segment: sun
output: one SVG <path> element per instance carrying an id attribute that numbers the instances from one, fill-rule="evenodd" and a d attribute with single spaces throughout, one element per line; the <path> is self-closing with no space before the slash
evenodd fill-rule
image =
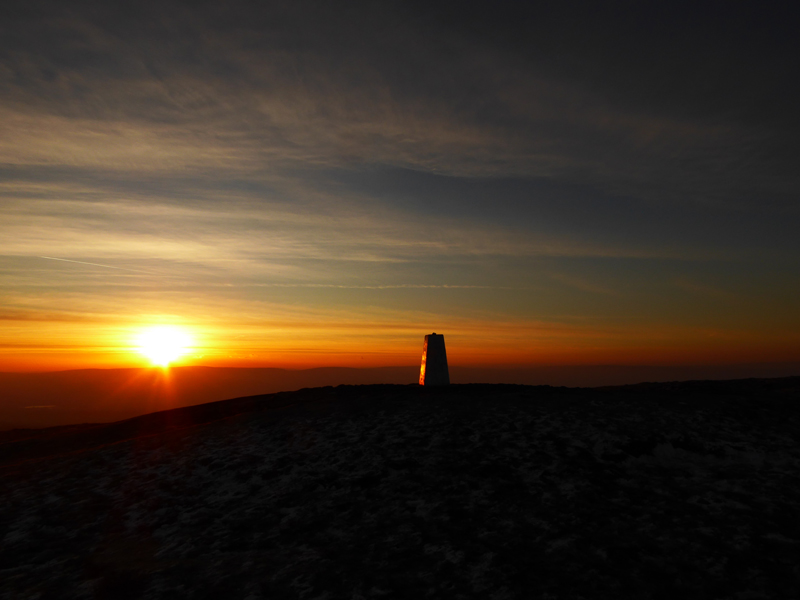
<path id="1" fill-rule="evenodd" d="M 172 362 L 186 353 L 193 342 L 192 337 L 181 328 L 173 326 L 153 326 L 141 332 L 136 339 L 137 348 L 140 353 L 149 359 L 154 366 L 167 367 Z"/>

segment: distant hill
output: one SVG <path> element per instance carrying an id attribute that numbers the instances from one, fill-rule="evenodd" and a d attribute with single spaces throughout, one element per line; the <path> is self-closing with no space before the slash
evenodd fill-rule
<path id="1" fill-rule="evenodd" d="M 410 384 L 418 380 L 418 366 L 374 368 L 353 368 L 331 367 L 300 370 L 257 368 L 177 367 L 165 372 L 159 369 L 94 369 L 37 373 L 0 373 L 0 431 L 16 428 L 32 428 L 83 423 L 111 422 L 161 410 L 194 405 L 230 398 L 333 385 Z M 800 363 L 754 365 L 677 367 L 617 366 L 574 366 L 507 368 L 483 368 L 450 366 L 452 383 L 495 383 L 581 387 L 632 384 L 647 381 L 664 381 L 788 376 L 800 374 Z"/>
<path id="2" fill-rule="evenodd" d="M 301 414 L 310 406 L 337 409 L 353 401 L 374 403 L 387 396 L 429 399 L 439 401 L 457 399 L 468 404 L 474 402 L 506 402 L 510 399 L 527 398 L 544 406 L 556 402 L 563 405 L 593 401 L 623 400 L 649 404 L 665 402 L 684 407 L 690 402 L 697 402 L 702 409 L 714 412 L 721 418 L 734 414 L 739 418 L 743 410 L 767 415 L 772 419 L 783 420 L 785 425 L 800 420 L 800 415 L 795 408 L 800 396 L 800 377 L 783 378 L 649 383 L 591 388 L 573 388 L 508 384 L 455 384 L 448 386 L 421 387 L 415 384 L 402 385 L 392 384 L 345 385 L 305 388 L 295 391 L 247 396 L 158 411 L 109 423 L 89 423 L 55 426 L 36 429 L 18 429 L 0 432 L 0 466 L 94 448 L 119 442 L 163 434 L 253 413 L 274 412 L 278 409 L 292 408 L 295 414 Z"/>
<path id="3" fill-rule="evenodd" d="M 323 368 L 304 370 L 292 370 L 269 368 L 176 367 L 166 371 L 159 369 L 94 369 L 37 373 L 0 373 L 0 427 L 7 429 L 15 427 L 43 427 L 92 422 L 109 422 L 162 410 L 205 403 L 228 398 L 343 384 L 412 383 L 417 375 L 417 367 L 378 368 L 374 369 Z"/>

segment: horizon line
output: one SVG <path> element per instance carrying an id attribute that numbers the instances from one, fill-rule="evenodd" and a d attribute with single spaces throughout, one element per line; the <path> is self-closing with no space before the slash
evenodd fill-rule
<path id="1" fill-rule="evenodd" d="M 800 361 L 763 361 L 759 362 L 713 363 L 694 364 L 690 363 L 672 364 L 634 364 L 614 363 L 592 364 L 515 364 L 493 365 L 480 364 L 472 365 L 450 364 L 449 369 L 479 369 L 504 371 L 546 369 L 598 369 L 602 368 L 633 369 L 702 369 L 752 367 L 800 367 Z M 196 369 L 274 370 L 299 372 L 328 369 L 367 370 L 390 369 L 419 369 L 419 364 L 411 365 L 394 365 L 362 367 L 354 366 L 332 365 L 299 368 L 264 366 L 223 366 L 201 365 L 178 365 L 165 367 L 157 366 L 103 367 L 90 367 L 44 370 L 30 370 L 12 371 L 0 370 L 0 374 L 28 374 L 59 373 L 79 371 L 149 370 Z"/>

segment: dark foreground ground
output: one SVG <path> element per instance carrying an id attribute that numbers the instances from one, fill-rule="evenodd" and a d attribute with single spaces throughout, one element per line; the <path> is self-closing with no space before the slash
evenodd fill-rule
<path id="1" fill-rule="evenodd" d="M 455 385 L 440 389 L 398 385 L 321 388 L 207 404 L 106 425 L 3 432 L 0 439 L 0 598 L 248 598 L 358 599 L 363 598 L 676 598 L 787 599 L 800 597 L 800 378 L 785 379 L 651 384 L 594 390 L 500 385 Z"/>

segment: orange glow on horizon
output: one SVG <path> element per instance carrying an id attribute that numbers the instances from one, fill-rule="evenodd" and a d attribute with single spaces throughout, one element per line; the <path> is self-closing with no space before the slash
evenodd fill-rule
<path id="1" fill-rule="evenodd" d="M 245 320 L 239 315 L 210 317 L 161 313 L 142 316 L 134 322 L 123 320 L 72 321 L 65 319 L 49 321 L 24 320 L 6 328 L 5 344 L 0 345 L 0 371 L 46 371 L 95 368 L 122 368 L 152 366 L 267 367 L 293 369 L 324 367 L 360 368 L 419 365 L 424 335 L 434 330 L 445 334 L 450 366 L 499 367 L 593 365 L 700 365 L 800 361 L 800 336 L 792 329 L 763 328 L 719 329 L 658 324 L 637 325 L 567 323 L 527 320 L 513 321 L 448 318 L 432 323 L 416 315 L 388 316 L 378 315 L 366 321 L 313 314 L 304 319 Z"/>

